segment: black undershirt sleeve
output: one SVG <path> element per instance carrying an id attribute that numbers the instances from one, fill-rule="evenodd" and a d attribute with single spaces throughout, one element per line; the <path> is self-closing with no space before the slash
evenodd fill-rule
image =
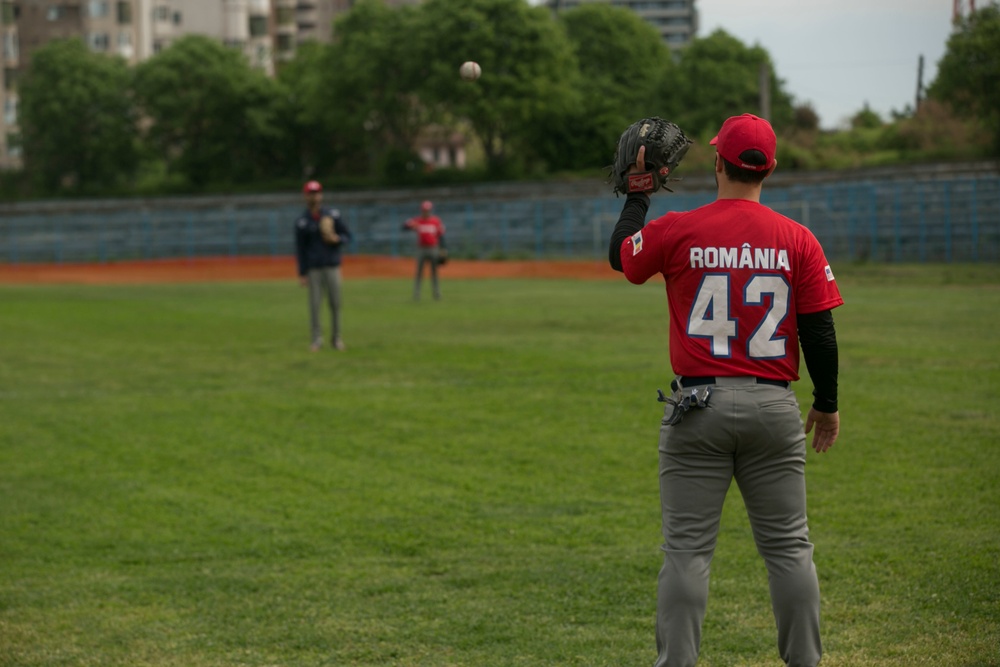
<path id="1" fill-rule="evenodd" d="M 620 254 L 622 242 L 643 228 L 650 203 L 650 198 L 645 193 L 631 193 L 627 197 L 618 221 L 612 233 L 609 249 L 609 261 L 612 268 L 617 271 L 623 271 Z"/>
<path id="2" fill-rule="evenodd" d="M 807 369 L 814 386 L 814 397 L 813 408 L 820 412 L 831 413 L 838 411 L 838 380 L 839 356 L 834 321 L 830 309 L 814 313 L 798 315 L 797 320 L 799 339 Z"/>

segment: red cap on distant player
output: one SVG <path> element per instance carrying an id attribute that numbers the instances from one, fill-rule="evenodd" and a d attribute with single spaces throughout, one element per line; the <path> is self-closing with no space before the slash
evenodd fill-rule
<path id="1" fill-rule="evenodd" d="M 433 207 L 433 205 L 431 201 L 427 200 L 422 202 L 421 206 L 421 210 L 427 212 L 431 211 Z"/>
<path id="2" fill-rule="evenodd" d="M 717 136 L 710 141 L 710 145 L 715 145 L 719 155 L 731 163 L 741 168 L 756 171 L 765 171 L 775 165 L 776 137 L 772 127 L 768 121 L 748 113 L 728 118 L 724 123 Z M 767 159 L 764 165 L 749 164 L 740 160 L 740 155 L 748 150 L 759 150 Z"/>
<path id="3" fill-rule="evenodd" d="M 311 193 L 322 192 L 322 186 L 318 181 L 314 180 L 309 180 L 303 187 L 303 193 Z"/>

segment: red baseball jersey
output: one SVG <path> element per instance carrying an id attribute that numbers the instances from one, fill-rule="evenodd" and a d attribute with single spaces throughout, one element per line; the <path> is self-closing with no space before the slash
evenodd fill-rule
<path id="1" fill-rule="evenodd" d="M 670 318 L 670 358 L 674 373 L 683 376 L 755 376 L 780 380 L 798 380 L 799 356 L 796 316 L 831 309 L 844 303 L 818 239 L 804 226 L 758 203 L 739 199 L 724 199 L 688 212 L 673 212 L 660 217 L 623 242 L 620 252 L 624 274 L 630 282 L 640 285 L 659 272 L 665 278 Z"/>
<path id="2" fill-rule="evenodd" d="M 416 230 L 418 235 L 418 244 L 423 247 L 434 246 L 439 245 L 439 238 L 445 234 L 445 228 L 441 220 L 436 216 L 427 216 L 429 217 L 418 216 L 407 221 L 407 227 Z"/>

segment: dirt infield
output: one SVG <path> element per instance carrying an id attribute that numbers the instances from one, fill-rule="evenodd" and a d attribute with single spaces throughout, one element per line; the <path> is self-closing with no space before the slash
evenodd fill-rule
<path id="1" fill-rule="evenodd" d="M 169 260 L 135 261 L 95 264 L 0 264 L 0 284 L 116 284 L 280 280 L 294 280 L 297 274 L 293 257 L 225 257 Z M 620 279 L 620 274 L 614 272 L 604 260 L 500 261 L 452 260 L 441 269 L 443 279 L 513 278 Z M 412 258 L 373 256 L 347 256 L 343 266 L 343 278 L 411 278 L 416 264 Z"/>

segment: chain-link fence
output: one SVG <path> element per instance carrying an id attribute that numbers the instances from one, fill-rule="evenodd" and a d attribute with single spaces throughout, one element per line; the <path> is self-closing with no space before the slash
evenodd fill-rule
<path id="1" fill-rule="evenodd" d="M 227 256 L 291 255 L 294 251 L 294 222 L 303 208 L 296 196 L 277 196 L 58 203 L 0 207 L 0 261 L 9 263 L 86 262 Z M 918 180 L 873 180 L 765 186 L 763 203 L 809 227 L 821 241 L 831 261 L 919 262 L 994 262 L 1000 259 L 1000 175 L 993 173 Z M 435 211 L 446 224 L 449 251 L 456 257 L 483 259 L 602 258 L 624 200 L 608 194 L 580 193 L 547 188 L 510 186 L 501 190 L 485 188 L 456 191 L 349 194 L 327 193 L 327 204 L 338 207 L 353 234 L 349 254 L 407 255 L 416 243 L 411 233 L 402 230 L 402 223 L 417 212 L 420 201 L 429 196 L 435 200 Z M 707 189 L 654 196 L 649 218 L 672 210 L 687 210 L 713 201 L 715 191 Z"/>

